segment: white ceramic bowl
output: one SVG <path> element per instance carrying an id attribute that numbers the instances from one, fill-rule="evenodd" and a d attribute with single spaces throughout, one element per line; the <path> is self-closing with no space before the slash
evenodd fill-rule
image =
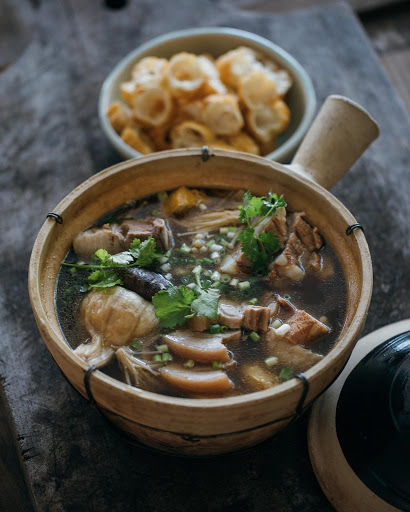
<path id="1" fill-rule="evenodd" d="M 316 97 L 311 80 L 301 65 L 288 53 L 268 40 L 252 33 L 236 29 L 219 27 L 189 29 L 172 32 L 156 38 L 140 46 L 123 58 L 108 76 L 102 85 L 99 101 L 99 119 L 104 132 L 112 144 L 125 159 L 141 156 L 141 154 L 125 143 L 112 127 L 106 114 L 107 109 L 112 102 L 120 99 L 120 84 L 130 78 L 132 68 L 136 62 L 147 56 L 153 56 L 169 58 L 176 53 L 183 51 L 195 53 L 209 53 L 216 57 L 241 45 L 251 47 L 279 65 L 283 69 L 287 70 L 292 77 L 293 84 L 286 97 L 286 101 L 291 111 L 291 121 L 287 130 L 278 136 L 276 149 L 265 157 L 280 162 L 288 161 L 301 142 L 314 117 L 316 106 Z"/>

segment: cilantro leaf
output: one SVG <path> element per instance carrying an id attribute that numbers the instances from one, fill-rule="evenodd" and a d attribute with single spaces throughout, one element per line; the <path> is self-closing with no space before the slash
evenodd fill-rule
<path id="1" fill-rule="evenodd" d="M 156 243 L 153 237 L 150 237 L 139 245 L 138 249 L 139 253 L 135 263 L 140 266 L 145 267 L 151 264 L 157 257 L 156 249 L 157 249 Z"/>
<path id="2" fill-rule="evenodd" d="M 283 196 L 278 197 L 275 193 L 269 192 L 267 196 L 256 197 L 252 195 L 250 191 L 246 191 L 243 200 L 243 206 L 240 207 L 239 218 L 241 222 L 247 223 L 248 227 L 242 231 L 239 237 L 242 245 L 242 250 L 251 262 L 252 269 L 261 274 L 266 274 L 268 271 L 268 266 L 270 259 L 272 253 L 277 251 L 280 245 L 277 237 L 272 232 L 258 234 L 254 228 L 262 222 L 263 220 L 272 215 L 280 208 L 287 206 Z M 251 224 L 251 223 L 257 217 L 258 219 Z"/>
<path id="3" fill-rule="evenodd" d="M 242 243 L 242 250 L 248 258 L 252 261 L 256 257 L 259 250 L 258 242 L 254 235 L 254 228 L 245 228 L 240 234 L 238 238 Z"/>
<path id="4" fill-rule="evenodd" d="M 81 288 L 82 293 L 92 288 L 105 288 L 123 284 L 121 279 L 118 274 L 114 271 L 96 270 L 89 275 L 87 279 L 87 283 Z"/>
<path id="5" fill-rule="evenodd" d="M 216 319 L 218 312 L 218 308 L 219 296 L 220 295 L 206 292 L 201 292 L 199 296 L 192 302 L 191 307 L 196 314 L 200 316 L 204 316 L 212 320 Z"/>
<path id="6" fill-rule="evenodd" d="M 100 261 L 102 265 L 106 265 L 110 257 L 110 255 L 107 250 L 103 249 L 98 249 L 95 253 L 95 258 Z"/>
<path id="7" fill-rule="evenodd" d="M 263 232 L 259 234 L 259 239 L 262 243 L 267 253 L 270 254 L 277 251 L 279 249 L 280 245 L 278 237 L 277 237 L 274 233 L 270 232 L 265 233 Z"/>
<path id="8" fill-rule="evenodd" d="M 108 262 L 111 266 L 111 263 L 115 265 L 126 265 L 132 262 L 133 262 L 134 258 L 130 251 L 126 251 L 125 252 L 119 253 L 115 255 L 110 256 Z"/>
<path id="9" fill-rule="evenodd" d="M 194 292 L 189 288 L 183 285 L 179 287 L 169 287 L 168 289 L 159 291 L 153 296 L 152 301 L 155 307 L 155 314 L 159 319 L 162 327 L 172 328 L 178 325 L 182 325 L 187 321 L 186 316 L 191 312 L 191 304 L 195 297 Z"/>

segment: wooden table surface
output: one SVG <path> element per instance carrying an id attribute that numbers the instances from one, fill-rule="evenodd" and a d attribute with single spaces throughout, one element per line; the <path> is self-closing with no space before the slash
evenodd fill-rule
<path id="1" fill-rule="evenodd" d="M 96 112 L 98 91 L 105 76 L 119 59 L 138 44 L 164 32 L 190 26 L 226 25 L 256 32 L 282 46 L 303 63 L 313 80 L 320 105 L 329 93 L 344 94 L 366 107 L 381 125 L 381 136 L 333 191 L 365 227 L 374 263 L 374 294 L 365 332 L 410 316 L 410 203 L 409 152 L 410 122 L 404 105 L 409 105 L 408 85 L 409 9 L 395 7 L 360 14 L 374 45 L 369 42 L 357 18 L 345 3 L 275 14 L 269 10 L 262 12 L 233 0 L 202 0 L 200 15 L 190 0 L 130 1 L 124 9 L 116 11 L 105 9 L 102 2 L 35 0 L 13 4 L 0 1 L 1 51 L 0 72 L 0 239 L 1 245 L 0 306 L 0 510 L 103 511 L 129 510 L 320 511 L 332 510 L 315 479 L 308 459 L 305 417 L 281 435 L 242 454 L 202 460 L 170 458 L 129 445 L 106 427 L 105 421 L 64 380 L 40 338 L 33 319 L 26 289 L 28 260 L 33 242 L 45 216 L 70 190 L 92 174 L 119 161 L 119 157 L 107 143 L 99 127 Z M 378 52 L 397 89 L 391 85 L 374 50 Z M 1 45 L 6 33 L 10 43 Z"/>

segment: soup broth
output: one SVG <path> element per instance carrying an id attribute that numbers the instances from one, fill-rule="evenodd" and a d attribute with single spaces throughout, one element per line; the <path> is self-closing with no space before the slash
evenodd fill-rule
<path id="1" fill-rule="evenodd" d="M 131 202 L 104 216 L 89 229 L 77 236 L 61 267 L 56 289 L 56 306 L 61 328 L 68 343 L 83 360 L 100 368 L 110 376 L 142 389 L 175 396 L 204 398 L 229 396 L 252 392 L 276 386 L 313 366 L 331 349 L 342 328 L 345 316 L 346 292 L 342 270 L 331 248 L 301 212 L 288 212 L 282 198 L 269 194 L 261 200 L 241 191 L 195 190 L 182 188 Z"/>

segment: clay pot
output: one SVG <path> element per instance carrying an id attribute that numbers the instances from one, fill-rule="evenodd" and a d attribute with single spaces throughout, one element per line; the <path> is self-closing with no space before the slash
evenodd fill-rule
<path id="1" fill-rule="evenodd" d="M 184 149 L 157 153 L 118 164 L 93 176 L 70 193 L 54 210 L 63 220 L 62 225 L 49 217 L 39 232 L 32 254 L 29 271 L 29 289 L 33 309 L 40 332 L 53 357 L 67 378 L 83 396 L 88 397 L 83 380 L 88 368 L 67 345 L 59 327 L 54 301 L 56 281 L 60 265 L 76 235 L 104 214 L 130 200 L 182 185 L 228 189 L 250 189 L 254 194 L 262 195 L 271 190 L 284 195 L 291 211 L 303 211 L 331 245 L 342 266 L 347 286 L 347 314 L 342 330 L 332 350 L 317 364 L 305 373 L 308 384 L 294 378 L 274 388 L 235 397 L 199 400 L 165 396 L 133 388 L 98 371 L 92 373 L 89 382 L 93 397 L 107 418 L 145 444 L 174 454 L 207 455 L 234 451 L 259 443 L 286 426 L 294 415 L 305 389 L 304 407 L 311 403 L 337 376 L 346 362 L 364 325 L 372 293 L 372 267 L 368 246 L 363 232 L 358 229 L 347 235 L 346 229 L 357 222 L 349 211 L 321 185 L 331 187 L 348 169 L 378 134 L 377 126 L 367 113 L 352 102 L 342 97 L 332 96 L 326 102 L 290 166 L 286 166 L 244 153 L 216 150 L 209 157 L 199 149 Z"/>

